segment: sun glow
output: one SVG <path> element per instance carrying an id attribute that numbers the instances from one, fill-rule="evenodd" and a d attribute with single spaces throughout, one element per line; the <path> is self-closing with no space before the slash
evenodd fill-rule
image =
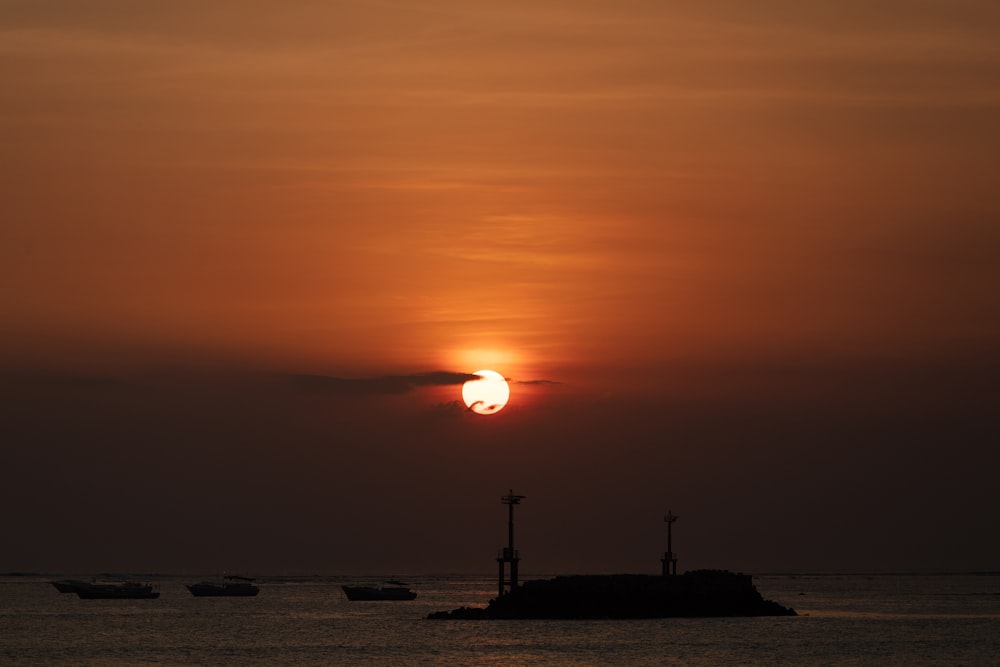
<path id="1" fill-rule="evenodd" d="M 472 411 L 478 414 L 493 414 L 500 411 L 508 402 L 510 393 L 508 384 L 502 375 L 492 370 L 481 370 L 473 373 L 483 379 L 466 381 L 462 388 L 462 397 L 467 407 Z"/>

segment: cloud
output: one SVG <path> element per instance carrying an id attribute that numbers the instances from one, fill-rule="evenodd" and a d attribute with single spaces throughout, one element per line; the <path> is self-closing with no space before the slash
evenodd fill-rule
<path id="1" fill-rule="evenodd" d="M 561 385 L 565 383 L 557 381 L 541 379 L 533 380 L 514 380 L 507 378 L 508 383 L 513 383 L 527 385 Z"/>
<path id="2" fill-rule="evenodd" d="M 435 404 L 429 409 L 428 413 L 434 416 L 450 417 L 456 415 L 461 415 L 471 410 L 462 401 L 452 400 Z"/>
<path id="3" fill-rule="evenodd" d="M 481 380 L 479 376 L 473 374 L 444 371 L 435 371 L 405 375 L 393 375 L 370 378 L 344 378 L 321 375 L 295 375 L 292 382 L 299 388 L 310 391 L 343 395 L 377 395 L 406 393 L 418 387 L 459 385 L 471 380 Z"/>
<path id="4" fill-rule="evenodd" d="M 94 374 L 66 372 L 38 372 L 0 371 L 0 388 L 21 391 L 53 390 L 60 391 L 80 391 L 85 392 L 121 390 L 134 391 L 140 389 L 138 384 L 117 377 Z"/>

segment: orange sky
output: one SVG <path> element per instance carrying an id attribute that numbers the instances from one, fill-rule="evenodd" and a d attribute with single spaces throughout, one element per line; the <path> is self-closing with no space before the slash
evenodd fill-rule
<path id="1" fill-rule="evenodd" d="M 703 399 L 779 406 L 789 396 L 826 405 L 852 404 L 863 387 L 901 424 L 942 395 L 953 401 L 926 448 L 944 447 L 954 419 L 976 434 L 969 455 L 980 464 L 997 462 L 987 435 L 996 432 L 994 375 L 1000 360 L 1000 194 L 1000 11 L 994 2 L 968 0 L 861 2 L 580 2 L 246 2 L 0 1 L 0 313 L 0 363 L 14 379 L 37 373 L 112 377 L 212 369 L 359 378 L 495 368 L 514 380 L 559 383 L 520 386 L 522 405 L 636 398 L 661 407 Z M 654 420 L 639 419 L 638 436 L 662 441 Z M 974 515 L 983 521 L 1000 519 L 994 499 Z M 662 510 L 670 494 L 651 490 L 642 498 Z M 448 401 L 447 389 L 413 401 L 421 405 Z M 510 477 L 498 475 L 490 497 L 506 491 Z M 996 539 L 982 551 L 1000 559 Z"/>

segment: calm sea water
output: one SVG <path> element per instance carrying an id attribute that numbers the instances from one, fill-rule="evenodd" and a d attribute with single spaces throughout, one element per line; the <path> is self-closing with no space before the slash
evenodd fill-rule
<path id="1" fill-rule="evenodd" d="M 637 621 L 426 621 L 428 612 L 483 604 L 494 594 L 494 582 L 488 578 L 423 576 L 405 579 L 419 595 L 413 602 L 348 602 L 339 584 L 361 582 L 351 577 L 321 577 L 305 579 L 259 578 L 263 590 L 254 598 L 193 598 L 183 586 L 200 578 L 159 576 L 161 596 L 158 600 L 81 600 L 71 594 L 61 594 L 48 583 L 51 577 L 0 577 L 0 665 L 691 665 L 1000 665 L 1000 576 L 947 575 L 837 576 L 757 576 L 754 582 L 765 597 L 793 607 L 802 615 L 789 618 L 666 619 Z"/>

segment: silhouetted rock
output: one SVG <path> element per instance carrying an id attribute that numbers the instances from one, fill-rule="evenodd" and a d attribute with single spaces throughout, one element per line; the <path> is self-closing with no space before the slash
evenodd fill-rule
<path id="1" fill-rule="evenodd" d="M 698 570 L 675 576 L 629 575 L 585 575 L 559 576 L 553 579 L 528 581 L 508 594 L 491 600 L 486 608 L 463 607 L 449 612 L 438 612 L 428 615 L 432 619 L 478 620 L 487 619 L 622 619 L 684 617 L 765 616 L 795 616 L 796 612 L 777 603 L 764 599 L 753 585 L 751 576 L 718 570 Z"/>

